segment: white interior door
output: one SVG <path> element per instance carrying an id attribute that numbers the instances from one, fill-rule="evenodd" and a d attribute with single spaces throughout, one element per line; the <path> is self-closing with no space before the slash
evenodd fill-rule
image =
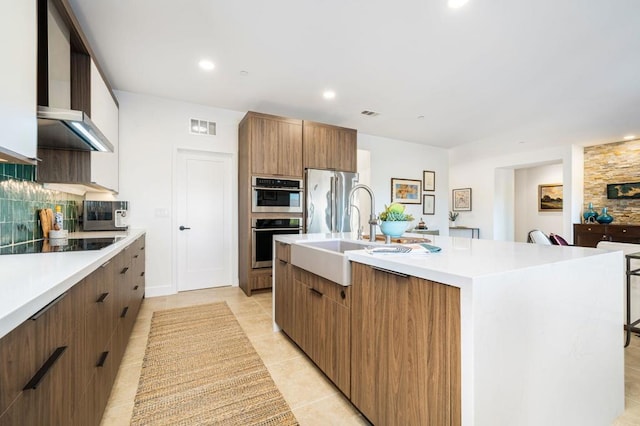
<path id="1" fill-rule="evenodd" d="M 177 212 L 177 259 L 178 291 L 182 291 L 231 285 L 232 281 L 232 158 L 231 154 L 212 153 L 197 151 L 179 150 L 177 160 L 177 186 L 176 190 Z"/>

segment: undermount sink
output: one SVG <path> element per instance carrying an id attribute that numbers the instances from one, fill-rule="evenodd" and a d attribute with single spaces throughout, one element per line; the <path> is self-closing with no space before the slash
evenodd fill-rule
<path id="1" fill-rule="evenodd" d="M 342 240 L 325 240 L 321 241 L 303 242 L 291 244 L 291 264 L 344 286 L 349 286 L 351 282 L 350 262 L 344 252 L 351 250 L 360 250 L 370 245 L 372 243 L 364 243 Z"/>

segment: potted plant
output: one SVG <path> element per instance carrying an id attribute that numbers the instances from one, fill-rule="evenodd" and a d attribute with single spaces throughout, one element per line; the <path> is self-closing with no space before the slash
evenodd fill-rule
<path id="1" fill-rule="evenodd" d="M 383 234 L 393 237 L 400 237 L 407 229 L 410 222 L 414 219 L 412 215 L 405 212 L 405 206 L 399 203 L 392 203 L 388 206 L 385 205 L 385 210 L 379 214 L 380 224 L 380 228 Z"/>
<path id="2" fill-rule="evenodd" d="M 460 213 L 451 211 L 449 213 L 449 218 L 452 227 L 455 227 L 455 222 L 457 219 Z"/>

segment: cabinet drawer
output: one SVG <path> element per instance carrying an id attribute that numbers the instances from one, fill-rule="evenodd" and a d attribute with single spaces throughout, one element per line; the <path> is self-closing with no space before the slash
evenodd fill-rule
<path id="1" fill-rule="evenodd" d="M 574 232 L 604 234 L 608 231 L 606 225 L 594 224 L 574 224 Z"/>
<path id="2" fill-rule="evenodd" d="M 307 271 L 296 267 L 294 267 L 294 280 L 298 282 L 303 283 L 308 287 L 312 288 L 314 293 L 325 296 L 334 301 L 346 307 L 350 307 L 350 287 L 343 286 Z"/>
<path id="3" fill-rule="evenodd" d="M 19 395 L 24 387 L 37 369 L 35 354 L 35 323 L 28 320 L 12 331 L 3 337 L 0 341 L 0 413 L 3 413 Z"/>
<path id="4" fill-rule="evenodd" d="M 640 228 L 635 226 L 627 226 L 619 225 L 617 226 L 608 226 L 608 235 L 610 236 L 610 240 L 613 241 L 627 243 L 640 243 Z"/>
<path id="5" fill-rule="evenodd" d="M 288 263 L 290 260 L 290 244 L 285 243 L 277 241 L 275 242 L 276 248 L 276 259 L 281 260 Z"/>
<path id="6" fill-rule="evenodd" d="M 271 272 L 266 274 L 256 274 L 251 277 L 251 289 L 254 290 L 272 288 L 272 276 Z"/>

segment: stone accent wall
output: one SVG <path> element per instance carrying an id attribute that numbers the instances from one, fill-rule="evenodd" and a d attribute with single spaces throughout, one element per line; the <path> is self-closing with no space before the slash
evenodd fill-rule
<path id="1" fill-rule="evenodd" d="M 606 184 L 640 182 L 640 140 L 614 143 L 584 148 L 584 210 L 591 201 L 595 210 L 600 213 L 603 207 L 607 207 L 610 215 L 614 217 L 613 224 L 640 224 L 640 199 L 630 200 L 607 199 L 606 190 Z"/>

